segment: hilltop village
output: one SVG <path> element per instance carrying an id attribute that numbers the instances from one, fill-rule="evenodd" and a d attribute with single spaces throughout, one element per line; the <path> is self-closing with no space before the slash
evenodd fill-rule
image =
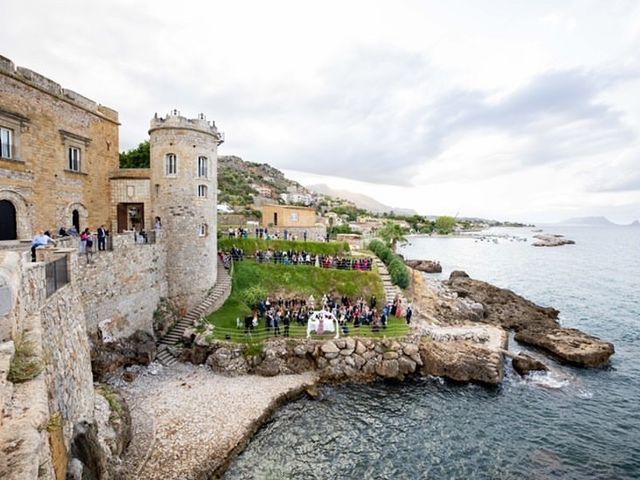
<path id="1" fill-rule="evenodd" d="M 408 233 L 446 234 L 488 227 L 491 221 L 421 216 L 413 212 L 371 211 L 351 201 L 313 191 L 291 181 L 273 167 L 217 154 L 226 136 L 203 113 L 191 118 L 175 110 L 163 115 L 150 113 L 148 136 L 136 150 L 120 152 L 118 112 L 67 89 L 47 77 L 0 57 L 0 404 L 0 477 L 9 479 L 118 478 L 205 478 L 218 476 L 279 404 L 299 394 L 318 396 L 317 384 L 336 382 L 401 381 L 408 377 L 435 375 L 459 381 L 500 385 L 508 358 L 521 374 L 546 368 L 545 355 L 583 367 L 604 366 L 615 351 L 612 344 L 559 324 L 558 312 L 456 271 L 443 281 L 416 270 L 443 271 L 437 259 L 406 261 L 395 251 Z M 540 356 L 517 355 L 509 350 L 509 332 L 515 332 L 515 340 L 539 348 Z"/>

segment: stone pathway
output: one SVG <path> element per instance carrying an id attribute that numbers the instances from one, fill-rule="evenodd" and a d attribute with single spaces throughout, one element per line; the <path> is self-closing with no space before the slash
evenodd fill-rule
<path id="1" fill-rule="evenodd" d="M 114 379 L 114 384 L 122 392 L 131 408 L 133 423 L 133 438 L 124 458 L 124 478 L 135 478 L 139 480 L 162 479 L 162 480 L 207 478 L 224 465 L 230 455 L 238 452 L 281 402 L 300 393 L 304 387 L 316 383 L 314 372 L 296 375 L 281 375 L 274 377 L 247 376 L 227 377 L 216 374 L 206 367 L 180 363 L 168 369 L 155 363 L 145 368 L 132 383 Z"/>
<path id="2" fill-rule="evenodd" d="M 374 256 L 373 259 L 375 264 L 377 268 L 383 284 L 385 295 L 385 299 L 386 303 L 390 303 L 395 299 L 396 295 L 399 295 L 403 305 L 406 307 L 408 303 L 402 292 L 400 288 L 392 283 L 390 275 L 386 267 L 382 261 L 378 258 Z"/>
<path id="3" fill-rule="evenodd" d="M 217 280 L 214 287 L 201 303 L 195 307 L 184 317 L 178 321 L 158 343 L 158 349 L 157 360 L 165 366 L 174 365 L 177 361 L 170 348 L 179 344 L 182 339 L 185 330 L 194 326 L 201 318 L 209 315 L 221 307 L 230 295 L 232 286 L 232 281 L 231 276 L 227 270 L 223 266 L 222 262 L 218 260 Z"/>

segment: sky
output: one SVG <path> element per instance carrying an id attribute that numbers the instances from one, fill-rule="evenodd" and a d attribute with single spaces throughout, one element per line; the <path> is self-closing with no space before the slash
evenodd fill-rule
<path id="1" fill-rule="evenodd" d="M 176 109 L 189 118 L 204 112 L 226 135 L 218 153 L 275 166 L 302 184 L 326 183 L 332 187 L 367 194 L 388 205 L 414 209 L 421 214 L 475 216 L 505 220 L 551 222 L 579 216 L 604 215 L 616 222 L 628 223 L 640 217 L 640 2 L 635 0 L 527 1 L 523 0 L 447 1 L 410 0 L 216 1 L 111 0 L 107 2 L 2 0 L 3 26 L 0 30 L 0 54 L 120 113 L 120 150 L 130 149 L 147 138 L 150 117 Z"/>

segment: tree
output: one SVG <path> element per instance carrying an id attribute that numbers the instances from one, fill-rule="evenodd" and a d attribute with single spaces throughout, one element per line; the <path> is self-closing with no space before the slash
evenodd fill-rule
<path id="1" fill-rule="evenodd" d="M 449 216 L 441 216 L 436 219 L 435 224 L 435 229 L 438 233 L 443 234 L 448 234 L 452 233 L 456 225 L 456 218 Z"/>
<path id="2" fill-rule="evenodd" d="M 396 251 L 396 247 L 398 242 L 405 242 L 408 240 L 404 237 L 405 231 L 402 226 L 395 222 L 387 221 L 382 229 L 378 233 L 378 234 L 392 250 L 394 252 Z"/>
<path id="3" fill-rule="evenodd" d="M 120 168 L 150 168 L 150 152 L 149 141 L 144 141 L 135 148 L 128 151 L 120 153 Z"/>

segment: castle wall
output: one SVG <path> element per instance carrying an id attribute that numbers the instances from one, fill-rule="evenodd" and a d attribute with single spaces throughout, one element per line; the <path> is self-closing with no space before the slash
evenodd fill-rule
<path id="1" fill-rule="evenodd" d="M 133 232 L 113 236 L 114 251 L 97 252 L 92 258 L 92 263 L 88 264 L 84 258 L 80 259 L 78 273 L 78 286 L 84 311 L 88 333 L 97 334 L 99 329 L 105 339 L 117 339 L 130 336 L 137 330 L 143 330 L 153 334 L 153 314 L 161 297 L 168 296 L 168 288 L 166 264 L 167 244 L 162 232 L 158 232 L 155 244 L 135 244 Z"/>
<path id="2" fill-rule="evenodd" d="M 0 56 L 0 126 L 13 132 L 13 147 L 10 158 L 0 158 L 0 199 L 10 200 L 17 209 L 17 238 L 30 238 L 36 230 L 56 230 L 62 225 L 69 226 L 72 222 L 72 210 L 77 209 L 80 215 L 80 227 L 94 229 L 101 224 L 109 225 L 110 219 L 108 172 L 118 168 L 119 160 L 118 116 L 116 112 L 100 105 L 30 70 L 16 66 L 9 60 Z M 68 152 L 69 146 L 81 149 L 80 172 L 69 171 Z"/>
<path id="3" fill-rule="evenodd" d="M 3 350 L 13 342 L 16 346 L 28 343 L 44 368 L 42 373 L 31 380 L 17 384 L 10 384 L 11 409 L 4 412 L 3 427 L 0 433 L 0 449 L 10 452 L 6 464 L 11 466 L 6 472 L 4 462 L 0 467 L 0 478 L 53 478 L 53 464 L 58 460 L 58 475 L 64 476 L 67 457 L 74 433 L 74 426 L 82 422 L 93 423 L 95 397 L 91 367 L 91 358 L 80 293 L 72 272 L 69 283 L 46 298 L 45 263 L 32 263 L 22 258 L 16 263 L 16 252 L 0 252 L 0 264 L 5 267 L 5 275 L 10 269 L 11 289 L 17 289 L 18 301 L 12 304 L 12 336 L 2 345 Z M 67 256 L 69 273 L 77 270 L 77 256 L 74 250 L 58 253 Z M 9 315 L 0 316 L 0 324 L 8 321 Z M 14 445 L 13 449 L 5 450 L 5 445 Z"/>

